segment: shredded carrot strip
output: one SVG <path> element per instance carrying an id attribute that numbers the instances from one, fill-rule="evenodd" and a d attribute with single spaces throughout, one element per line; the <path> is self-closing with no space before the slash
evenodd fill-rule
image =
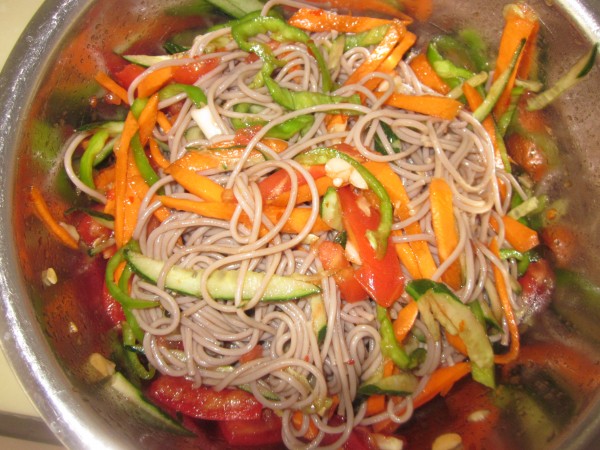
<path id="1" fill-rule="evenodd" d="M 102 87 L 115 95 L 125 103 L 128 104 L 129 102 L 127 91 L 113 80 L 104 72 L 98 72 L 95 77 L 95 79 Z"/>
<path id="2" fill-rule="evenodd" d="M 135 175 L 131 174 L 128 177 L 128 192 L 131 192 L 137 199 L 135 205 L 131 206 L 134 217 L 130 218 L 130 222 L 137 223 L 137 216 L 140 208 L 136 209 L 137 205 L 141 206 L 141 203 L 145 197 L 149 189 L 149 187 L 137 169 L 137 167 L 131 169 L 136 172 Z M 161 223 L 171 215 L 168 209 L 163 206 L 155 210 L 153 214 Z M 153 196 L 152 201 L 157 200 L 158 196 Z"/>
<path id="3" fill-rule="evenodd" d="M 318 429 L 312 420 L 309 420 L 308 428 L 304 436 L 304 438 L 310 441 L 316 438 L 318 434 L 319 430 Z M 305 414 L 301 411 L 295 411 L 292 417 L 292 421 L 293 425 L 296 429 L 296 430 L 300 430 L 302 426 L 304 420 Z"/>
<path id="4" fill-rule="evenodd" d="M 439 368 L 433 372 L 429 380 L 422 391 L 413 399 L 413 404 L 416 409 L 429 401 L 439 394 L 449 391 L 455 383 L 468 374 L 471 370 L 470 364 L 466 362 L 461 362 L 451 366 Z"/>
<path id="5" fill-rule="evenodd" d="M 506 319 L 511 339 L 509 350 L 506 354 L 495 356 L 494 361 L 499 364 L 506 364 L 512 362 L 518 357 L 520 349 L 520 337 L 517 322 L 513 311 L 508 292 L 507 287 L 504 282 L 502 271 L 494 265 L 493 268 L 496 287 L 499 297 Z M 496 238 L 494 238 L 489 246 L 494 255 L 499 258 L 499 250 Z"/>
<path id="6" fill-rule="evenodd" d="M 156 124 L 158 112 L 158 102 L 159 104 L 158 94 L 153 94 L 150 98 L 146 104 L 140 115 L 138 120 L 139 126 L 139 135 L 142 146 L 145 146 L 148 140 L 152 134 L 152 132 Z"/>
<path id="7" fill-rule="evenodd" d="M 167 84 L 173 78 L 173 66 L 169 66 L 157 70 L 149 74 L 141 81 L 137 87 L 137 91 L 138 97 L 143 98 L 149 97 Z"/>
<path id="8" fill-rule="evenodd" d="M 467 348 L 464 342 L 461 337 L 457 334 L 454 335 L 449 333 L 446 331 L 445 333 L 446 339 L 450 345 L 456 349 L 457 351 L 466 356 L 468 356 L 468 353 Z"/>
<path id="9" fill-rule="evenodd" d="M 200 175 L 193 171 L 182 167 L 178 165 L 171 165 L 169 168 L 169 174 L 173 176 L 177 182 L 183 186 L 186 190 L 204 200 L 212 202 L 217 202 L 221 201 L 222 196 L 224 189 L 223 187 L 206 176 Z"/>
<path id="10" fill-rule="evenodd" d="M 329 187 L 333 186 L 333 180 L 326 176 L 314 180 L 320 197 L 322 197 Z M 298 187 L 298 195 L 296 200 L 296 204 L 301 204 L 309 201 L 312 199 L 312 195 L 308 186 L 309 185 L 302 185 Z M 271 205 L 280 206 L 284 206 L 288 204 L 290 193 L 288 192 L 284 192 L 267 202 Z"/>
<path id="11" fill-rule="evenodd" d="M 115 166 L 110 166 L 96 173 L 94 177 L 94 183 L 97 189 L 101 191 L 106 191 L 109 186 L 114 183 L 115 177 Z"/>
<path id="12" fill-rule="evenodd" d="M 351 16 L 343 15 L 320 9 L 316 9 L 301 8 L 287 21 L 291 25 L 304 30 L 313 32 L 332 31 L 336 31 L 346 33 L 358 33 L 370 30 L 378 26 L 391 24 L 390 20 L 359 16 Z"/>
<path id="13" fill-rule="evenodd" d="M 117 247 L 121 247 L 127 242 L 125 239 L 125 214 L 127 209 L 126 200 L 128 176 L 130 145 L 131 140 L 138 129 L 138 123 L 133 114 L 129 111 L 119 143 L 115 148 L 116 161 L 115 167 L 115 239 Z"/>
<path id="14" fill-rule="evenodd" d="M 429 190 L 431 206 L 432 225 L 439 251 L 439 256 L 442 263 L 446 261 L 458 245 L 459 239 L 455 220 L 451 188 L 443 178 L 433 178 L 431 182 Z M 455 260 L 442 275 L 442 280 L 454 289 L 460 289 L 462 282 L 462 272 L 459 260 Z"/>
<path id="15" fill-rule="evenodd" d="M 172 124 L 171 123 L 167 117 L 162 111 L 158 111 L 157 117 L 157 121 L 160 126 L 163 130 L 164 133 L 168 133 L 172 128 Z"/>
<path id="16" fill-rule="evenodd" d="M 424 53 L 421 53 L 411 60 L 410 65 L 416 76 L 420 82 L 441 94 L 445 95 L 450 92 L 450 87 L 440 78 L 431 65 Z"/>
<path id="17" fill-rule="evenodd" d="M 61 242 L 70 248 L 75 249 L 79 248 L 78 242 L 55 220 L 51 213 L 47 204 L 40 191 L 37 187 L 33 186 L 30 192 L 30 197 L 36 212 L 41 220 L 47 228 L 49 232 Z"/>
<path id="18" fill-rule="evenodd" d="M 170 162 L 164 157 L 157 143 L 154 139 L 150 138 L 149 143 L 150 152 L 152 159 L 160 168 L 165 169 L 170 166 Z"/>
<path id="19" fill-rule="evenodd" d="M 165 206 L 172 209 L 176 209 L 181 211 L 192 212 L 205 217 L 223 220 L 231 220 L 236 209 L 236 205 L 232 203 L 216 202 L 204 202 L 182 199 L 166 196 L 160 196 L 159 199 L 163 204 Z"/>
<path id="20" fill-rule="evenodd" d="M 300 233 L 305 226 L 311 213 L 311 209 L 307 208 L 294 208 L 289 218 L 283 227 L 281 232 L 288 233 L 292 233 L 296 234 Z M 264 213 L 273 223 L 277 223 L 283 214 L 285 209 L 284 207 L 268 206 L 264 208 Z M 312 233 L 317 233 L 331 230 L 331 228 L 317 215 L 317 219 L 311 230 Z"/>
<path id="21" fill-rule="evenodd" d="M 363 78 L 369 74 L 377 70 L 378 68 L 392 52 L 398 43 L 403 37 L 406 32 L 405 26 L 398 22 L 393 22 L 386 34 L 380 43 L 358 68 L 354 71 L 343 85 L 349 85 L 358 83 Z"/>
<path id="22" fill-rule="evenodd" d="M 385 410 L 386 406 L 386 396 L 382 394 L 375 394 L 371 395 L 367 398 L 366 405 L 366 411 L 365 416 L 368 417 L 381 413 Z"/>
<path id="23" fill-rule="evenodd" d="M 408 220 L 412 215 L 411 211 L 409 207 L 410 200 L 402 182 L 400 178 L 391 168 L 389 164 L 378 162 L 367 162 L 363 164 L 384 186 L 394 206 L 394 214 L 402 221 Z M 398 255 L 405 266 L 414 278 L 431 278 L 437 269 L 436 265 L 428 245 L 427 241 L 412 241 L 408 245 L 404 243 L 396 244 L 396 250 Z M 403 230 L 408 234 L 422 234 L 422 230 L 418 221 L 410 224 Z M 394 234 L 401 235 L 399 231 Z"/>
<path id="24" fill-rule="evenodd" d="M 396 68 L 408 50 L 413 46 L 416 41 L 416 34 L 407 31 L 402 39 L 390 54 L 380 65 L 376 71 L 392 75 L 395 73 Z M 367 80 L 364 86 L 373 91 L 381 82 L 377 79 Z"/>
<path id="25" fill-rule="evenodd" d="M 402 342 L 406 337 L 412 328 L 415 322 L 418 315 L 418 306 L 416 301 L 412 300 L 408 303 L 399 311 L 398 316 L 394 321 L 393 326 L 395 336 L 398 342 Z"/>
<path id="26" fill-rule="evenodd" d="M 517 68 L 512 74 L 506 87 L 494 108 L 495 115 L 498 117 L 505 112 L 510 103 L 511 93 L 518 73 L 521 78 L 526 78 L 533 62 L 537 32 L 539 28 L 539 22 L 537 16 L 531 7 L 524 3 L 511 4 L 506 10 L 505 17 L 505 25 L 500 43 L 498 56 L 494 73 L 495 80 L 508 68 L 515 53 L 521 44 L 522 40 L 526 40 L 525 48 L 521 53 L 517 62 Z"/>
<path id="27" fill-rule="evenodd" d="M 525 252 L 539 245 L 539 237 L 537 232 L 518 221 L 508 216 L 503 216 L 502 219 L 504 226 L 506 239 L 518 252 Z M 490 219 L 490 225 L 497 233 L 499 229 L 497 220 L 492 216 Z"/>
<path id="28" fill-rule="evenodd" d="M 387 105 L 444 119 L 451 120 L 455 118 L 462 106 L 460 102 L 454 99 L 446 97 L 430 95 L 410 95 L 394 93 L 385 102 Z"/>

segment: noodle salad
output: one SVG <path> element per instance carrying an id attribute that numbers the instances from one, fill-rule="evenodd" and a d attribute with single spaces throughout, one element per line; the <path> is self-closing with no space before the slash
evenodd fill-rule
<path id="1" fill-rule="evenodd" d="M 524 3 L 505 6 L 506 23 L 496 58 L 491 58 L 482 40 L 473 30 L 433 38 L 425 48 L 415 46 L 418 37 L 409 29 L 413 19 L 399 13 L 396 20 L 341 14 L 292 1 L 272 0 L 266 4 L 222 2 L 236 5 L 232 20 L 205 30 L 187 46 L 171 43 L 165 55 L 122 55 L 130 63 L 117 73 L 97 73 L 105 102 L 120 106 L 128 113 L 123 121 L 94 122 L 77 130 L 64 147 L 64 166 L 70 179 L 92 206 L 72 210 L 66 225 L 52 217 L 38 188 L 31 189 L 34 207 L 51 232 L 66 245 L 106 260 L 106 308 L 121 336 L 125 358 L 116 368 L 156 406 L 184 417 L 184 426 L 193 431 L 193 419 L 214 420 L 229 446 L 282 444 L 289 448 L 369 448 L 403 448 L 395 432 L 420 407 L 468 376 L 489 390 L 496 388 L 496 366 L 513 364 L 520 352 L 519 324 L 536 312 L 529 299 L 546 304 L 552 294 L 551 269 L 540 253 L 539 216 L 549 221 L 550 202 L 530 189 L 556 164 L 552 154 L 534 154 L 510 133 L 584 76 L 593 64 L 596 47 L 550 90 L 536 81 L 536 42 L 540 24 L 534 11 Z M 96 361 L 112 374 L 115 365 L 95 354 Z M 483 426 L 493 427 L 492 418 L 482 418 Z"/>

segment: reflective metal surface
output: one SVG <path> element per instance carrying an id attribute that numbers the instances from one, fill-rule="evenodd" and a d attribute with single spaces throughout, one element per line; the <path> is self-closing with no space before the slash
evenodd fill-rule
<path id="1" fill-rule="evenodd" d="M 99 68 L 103 49 L 108 49 L 132 35 L 127 31 L 146 32 L 159 24 L 161 11 L 176 1 L 126 0 L 76 0 L 50 1 L 44 3 L 13 52 L 0 78 L 0 103 L 2 110 L 0 132 L 0 283 L 2 298 L 1 334 L 3 348 L 50 428 L 67 447 L 75 449 L 128 448 L 187 448 L 200 443 L 202 449 L 219 445 L 206 438 L 195 441 L 154 428 L 98 385 L 87 382 L 84 361 L 91 351 L 106 350 L 106 339 L 94 333 L 94 312 L 84 308 L 85 288 L 69 281 L 75 278 L 80 261 L 47 236 L 33 218 L 26 199 L 31 184 L 41 185 L 54 202 L 61 188 L 58 152 L 64 127 L 78 125 L 89 119 L 87 99 L 93 93 L 88 82 Z M 581 198 L 578 220 L 580 232 L 589 243 L 582 251 L 578 262 L 600 282 L 600 248 L 596 242 L 600 232 L 600 126 L 600 88 L 600 71 L 597 67 L 591 77 L 568 94 L 557 110 L 561 125 L 556 131 L 561 141 L 570 143 L 564 149 L 573 155 L 568 164 L 569 186 Z M 547 76 L 551 79 L 573 63 L 593 41 L 600 41 L 600 3 L 594 0 L 582 1 L 558 0 L 554 2 L 531 1 L 546 27 L 543 43 L 551 69 Z M 451 28 L 464 23 L 483 29 L 490 42 L 498 42 L 503 1 L 436 1 L 432 22 L 437 29 Z M 553 442 L 555 448 L 586 448 L 600 428 L 600 405 L 597 397 L 571 426 Z M 68 289 L 43 287 L 39 273 L 47 267 L 55 267 L 60 279 L 67 279 Z M 76 95 L 66 98 L 60 94 L 75 87 Z M 177 27 L 177 22 L 166 20 L 160 26 Z M 47 130 L 43 138 L 31 130 Z"/>

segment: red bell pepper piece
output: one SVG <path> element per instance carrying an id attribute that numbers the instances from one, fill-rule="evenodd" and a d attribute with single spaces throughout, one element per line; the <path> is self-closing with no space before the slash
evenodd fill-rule
<path id="1" fill-rule="evenodd" d="M 218 422 L 221 433 L 228 444 L 234 447 L 247 446 L 262 446 L 282 443 L 281 431 L 282 427 L 281 419 L 270 409 L 265 409 L 259 418 L 250 420 L 230 420 Z"/>
<path id="2" fill-rule="evenodd" d="M 360 256 L 362 265 L 355 273 L 355 278 L 380 306 L 388 307 L 401 296 L 404 288 L 404 277 L 399 260 L 390 238 L 386 252 L 383 258 L 378 259 L 375 251 L 366 236 L 366 231 L 377 229 L 380 219 L 378 211 L 371 206 L 369 216 L 358 206 L 359 195 L 355 193 L 349 185 L 338 190 L 342 211 L 342 219 L 350 241 L 356 248 Z"/>
<path id="3" fill-rule="evenodd" d="M 192 85 L 201 77 L 214 69 L 219 65 L 220 59 L 218 58 L 209 58 L 202 60 L 196 61 L 188 64 L 176 67 L 173 72 L 173 80 L 177 83 Z"/>
<path id="4" fill-rule="evenodd" d="M 291 190 L 291 178 L 285 170 L 278 170 L 259 182 L 258 186 L 264 200 L 270 200 L 276 198 L 284 192 L 287 192 Z M 307 168 L 307 169 L 313 177 L 315 179 L 325 176 L 325 165 L 315 165 Z M 307 183 L 303 176 L 298 173 L 298 187 Z"/>
<path id="5" fill-rule="evenodd" d="M 116 80 L 120 85 L 127 90 L 132 83 L 145 69 L 139 65 L 133 64 L 128 64 L 122 69 L 114 74 Z"/>
<path id="6" fill-rule="evenodd" d="M 200 419 L 225 421 L 232 420 L 253 420 L 260 419 L 263 407 L 253 395 L 239 389 L 225 389 L 218 392 L 207 386 L 194 387 L 192 382 L 182 377 L 174 377 L 163 375 L 151 382 L 147 393 L 148 397 L 164 409 L 181 413 L 185 415 Z"/>

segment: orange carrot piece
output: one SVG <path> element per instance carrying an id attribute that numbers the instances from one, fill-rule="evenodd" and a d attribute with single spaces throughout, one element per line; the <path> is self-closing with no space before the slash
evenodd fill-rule
<path id="1" fill-rule="evenodd" d="M 291 25 L 304 30 L 313 32 L 332 31 L 336 31 L 346 33 L 358 33 L 369 30 L 378 26 L 390 24 L 393 21 L 362 16 L 351 16 L 343 15 L 321 9 L 316 9 L 300 8 L 287 22 Z"/>
<path id="2" fill-rule="evenodd" d="M 121 247 L 127 242 L 124 238 L 125 216 L 126 207 L 127 179 L 129 164 L 130 143 L 138 128 L 138 123 L 133 114 L 129 111 L 118 146 L 115 146 L 115 154 L 116 158 L 115 169 L 115 239 L 117 247 Z"/>
<path id="3" fill-rule="evenodd" d="M 402 242 L 395 244 L 395 249 L 398 256 L 402 264 L 406 268 L 413 279 L 417 279 L 424 278 L 421 271 L 417 257 L 414 250 L 409 243 Z M 392 230 L 392 236 L 402 236 L 403 234 L 401 230 Z"/>
<path id="4" fill-rule="evenodd" d="M 150 138 L 149 141 L 150 154 L 153 160 L 159 168 L 165 169 L 171 164 L 163 155 L 157 143 L 154 139 Z"/>
<path id="5" fill-rule="evenodd" d="M 406 32 L 406 28 L 401 23 L 393 22 L 386 34 L 380 43 L 366 59 L 349 77 L 344 84 L 346 86 L 357 83 L 363 78 L 369 74 L 377 70 L 380 66 L 392 52 L 398 43 L 403 37 Z"/>
<path id="6" fill-rule="evenodd" d="M 502 219 L 504 226 L 506 239 L 518 252 L 525 252 L 539 245 L 539 237 L 537 232 L 518 221 L 508 216 L 503 216 Z M 495 217 L 490 217 L 490 226 L 497 232 L 499 228 Z"/>
<path id="7" fill-rule="evenodd" d="M 115 177 L 115 166 L 111 166 L 97 172 L 94 178 L 94 184 L 98 190 L 106 192 L 107 188 L 114 183 Z"/>
<path id="8" fill-rule="evenodd" d="M 243 364 L 247 362 L 255 360 L 263 356 L 263 347 L 261 344 L 257 344 L 248 352 L 242 355 L 239 359 L 240 364 Z"/>
<path id="9" fill-rule="evenodd" d="M 161 128 L 162 128 L 164 133 L 168 133 L 172 128 L 172 124 L 171 123 L 167 117 L 162 111 L 158 111 L 157 118 L 157 122 Z"/>
<path id="10" fill-rule="evenodd" d="M 445 95 L 450 92 L 450 88 L 438 75 L 432 67 L 424 53 L 421 53 L 410 61 L 410 66 L 421 83 L 429 87 L 439 93 Z"/>
<path id="11" fill-rule="evenodd" d="M 520 336 L 518 326 L 510 300 L 507 287 L 505 283 L 500 269 L 493 265 L 494 275 L 496 287 L 506 320 L 508 327 L 511 340 L 509 350 L 506 354 L 496 355 L 494 359 L 495 363 L 500 364 L 506 364 L 512 362 L 518 357 L 520 350 Z M 494 238 L 489 246 L 494 255 L 499 258 L 499 250 L 496 238 Z"/>
<path id="12" fill-rule="evenodd" d="M 157 70 L 149 74 L 141 81 L 137 87 L 137 91 L 138 97 L 143 98 L 149 97 L 154 94 L 172 80 L 174 70 L 172 66 L 168 66 Z"/>
<path id="13" fill-rule="evenodd" d="M 329 187 L 333 186 L 333 180 L 326 176 L 316 179 L 315 181 L 320 198 L 323 196 Z M 301 204 L 310 201 L 312 197 L 309 187 L 306 185 L 301 185 L 298 189 L 298 195 L 296 200 L 296 204 Z M 283 192 L 283 193 L 267 202 L 271 205 L 280 206 L 284 206 L 288 204 L 290 193 L 288 192 Z"/>
<path id="14" fill-rule="evenodd" d="M 461 337 L 457 334 L 451 334 L 446 331 L 445 333 L 446 339 L 451 346 L 463 355 L 468 356 L 468 354 L 466 346 L 464 342 Z"/>
<path id="15" fill-rule="evenodd" d="M 408 50 L 413 46 L 416 41 L 416 35 L 410 32 L 406 32 L 403 38 L 385 60 L 380 65 L 377 69 L 377 71 L 391 75 L 395 73 L 396 68 Z M 375 90 L 380 83 L 379 79 L 373 79 L 366 82 L 365 85 L 368 89 Z"/>
<path id="16" fill-rule="evenodd" d="M 396 338 L 398 342 L 402 342 L 406 337 L 412 328 L 415 322 L 418 315 L 418 306 L 416 301 L 412 300 L 404 306 L 398 313 L 398 317 L 394 320 L 393 327 Z"/>
<path id="17" fill-rule="evenodd" d="M 311 213 L 311 208 L 294 208 L 289 219 L 283 227 L 281 232 L 288 233 L 298 234 L 305 226 Z M 266 206 L 263 213 L 274 223 L 278 222 L 284 212 L 285 208 L 272 206 Z M 313 233 L 322 232 L 332 230 L 318 215 L 311 231 Z"/>
<path id="18" fill-rule="evenodd" d="M 139 172 L 136 167 L 131 169 L 135 174 L 128 175 L 128 192 L 130 192 L 137 197 L 136 205 L 140 206 L 148 191 L 149 187 Z M 161 222 L 167 219 L 170 215 L 168 209 L 163 206 L 154 211 L 153 215 Z M 136 223 L 137 221 L 137 216 L 139 212 L 139 207 L 137 210 L 132 207 L 132 213 Z M 154 196 L 152 201 L 156 200 L 157 196 Z"/>
<path id="19" fill-rule="evenodd" d="M 189 192 L 204 200 L 211 202 L 217 202 L 221 201 L 224 188 L 220 185 L 212 180 L 208 177 L 200 175 L 193 171 L 182 167 L 178 165 L 171 165 L 169 168 L 169 174 Z"/>
<path id="20" fill-rule="evenodd" d="M 158 112 L 158 105 L 159 101 L 158 94 L 154 94 L 149 99 L 141 113 L 138 120 L 139 126 L 139 135 L 142 146 L 145 146 L 152 133 L 153 130 L 156 124 Z"/>
<path id="21" fill-rule="evenodd" d="M 129 102 L 127 91 L 122 87 L 118 84 L 104 72 L 98 72 L 95 77 L 95 79 L 102 87 L 115 95 L 125 103 L 128 104 Z"/>
<path id="22" fill-rule="evenodd" d="M 61 226 L 52 215 L 48 206 L 40 191 L 36 186 L 31 187 L 30 196 L 32 202 L 35 210 L 41 220 L 52 235 L 65 245 L 76 250 L 79 248 L 78 242 L 68 233 L 66 229 Z"/>
<path id="23" fill-rule="evenodd" d="M 214 202 L 205 202 L 182 199 L 166 196 L 158 196 L 159 200 L 168 208 L 175 209 L 181 211 L 191 212 L 206 217 L 223 220 L 231 220 L 236 209 L 237 205 L 232 203 Z"/>
<path id="24" fill-rule="evenodd" d="M 462 106 L 460 102 L 454 99 L 446 97 L 430 95 L 410 95 L 394 93 L 384 102 L 390 106 L 440 118 L 448 120 L 455 119 Z"/>
<path id="25" fill-rule="evenodd" d="M 402 221 L 407 220 L 412 216 L 409 206 L 410 199 L 399 176 L 395 173 L 387 163 L 375 162 L 367 162 L 363 164 L 384 186 L 394 206 L 394 213 Z M 408 244 L 413 254 L 412 256 L 404 243 L 396 244 L 396 250 L 403 263 L 414 278 L 431 278 L 437 269 L 436 265 L 428 245 L 427 241 L 414 241 Z M 406 234 L 421 234 L 422 230 L 419 222 L 414 222 L 405 228 Z M 398 231 L 393 233 L 401 235 Z M 414 266 L 416 260 L 418 267 Z"/>
<path id="26" fill-rule="evenodd" d="M 429 190 L 431 206 L 432 224 L 439 251 L 439 255 L 441 263 L 447 260 L 448 258 L 458 245 L 459 240 L 454 213 L 451 188 L 444 179 L 438 178 L 433 178 L 431 182 Z M 442 280 L 454 289 L 459 289 L 462 284 L 462 278 L 460 260 L 455 260 L 442 275 Z"/>
<path id="27" fill-rule="evenodd" d="M 386 396 L 382 394 L 374 394 L 376 395 L 371 395 L 367 398 L 366 405 L 366 411 L 365 416 L 368 417 L 378 414 L 382 413 L 386 408 Z"/>
<path id="28" fill-rule="evenodd" d="M 451 366 L 439 368 L 433 372 L 430 378 L 422 391 L 414 398 L 413 403 L 414 407 L 417 408 L 428 402 L 439 394 L 447 393 L 451 389 L 454 384 L 468 374 L 471 370 L 470 364 L 466 362 L 461 362 Z"/>
<path id="29" fill-rule="evenodd" d="M 354 12 L 363 12 L 365 11 L 374 12 L 397 18 L 402 21 L 406 26 L 414 22 L 412 18 L 402 12 L 403 8 L 401 4 L 390 2 L 383 0 L 370 0 L 368 3 L 363 0 L 330 0 L 328 3 L 331 8 L 350 10 Z"/>
<path id="30" fill-rule="evenodd" d="M 505 11 L 505 26 L 502 34 L 494 75 L 495 80 L 508 68 L 515 53 L 520 46 L 523 39 L 527 40 L 526 41 L 525 47 L 521 53 L 517 62 L 517 67 L 511 76 L 507 85 L 500 98 L 494 108 L 494 113 L 498 117 L 505 112 L 510 103 L 510 97 L 517 75 L 526 79 L 534 58 L 537 32 L 539 28 L 539 22 L 536 14 L 532 8 L 525 3 L 511 4 Z"/>
<path id="31" fill-rule="evenodd" d="M 307 430 L 304 436 L 305 439 L 311 441 L 317 437 L 319 431 L 313 421 L 309 419 L 309 425 Z M 292 422 L 294 427 L 299 431 L 302 426 L 305 415 L 302 411 L 295 411 L 292 417 Z"/>
<path id="32" fill-rule="evenodd" d="M 489 115 L 483 120 L 482 124 L 490 139 L 493 145 L 494 149 L 496 162 L 495 163 L 497 167 L 503 168 L 504 165 L 497 140 L 495 123 L 491 115 Z M 473 87 L 467 83 L 463 83 L 463 92 L 470 108 L 473 112 L 482 104 L 484 100 L 480 93 Z"/>

